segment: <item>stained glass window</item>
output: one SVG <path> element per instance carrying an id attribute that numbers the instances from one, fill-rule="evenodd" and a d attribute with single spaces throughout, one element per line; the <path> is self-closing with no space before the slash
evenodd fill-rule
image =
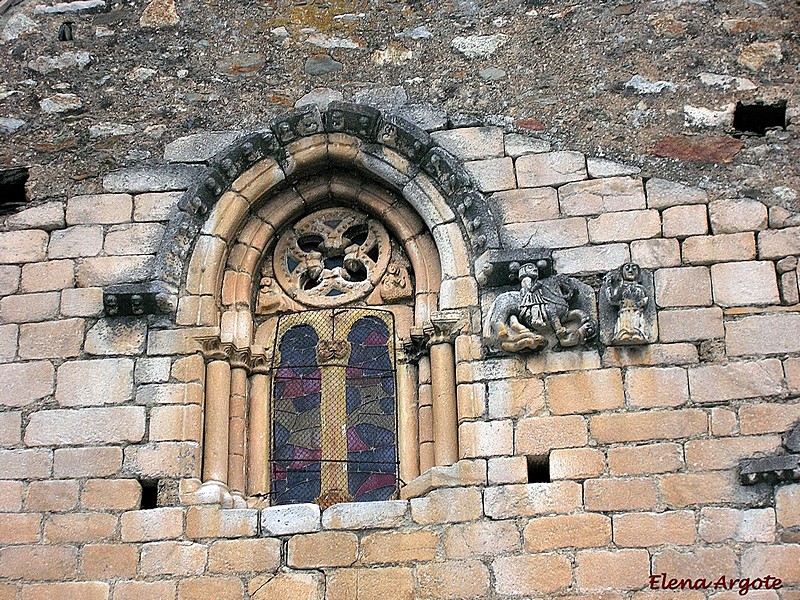
<path id="1" fill-rule="evenodd" d="M 273 452 L 271 458 L 271 488 L 275 504 L 314 502 L 326 507 L 337 502 L 383 500 L 393 497 L 397 489 L 397 429 L 392 314 L 387 312 L 361 309 L 336 309 L 292 314 L 281 318 L 279 324 L 273 394 Z"/>

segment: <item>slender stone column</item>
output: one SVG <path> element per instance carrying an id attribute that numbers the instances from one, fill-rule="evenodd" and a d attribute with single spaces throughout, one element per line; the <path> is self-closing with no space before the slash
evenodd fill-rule
<path id="1" fill-rule="evenodd" d="M 418 364 L 419 393 L 418 398 L 419 438 L 420 439 L 419 452 L 420 473 L 424 473 L 435 465 L 432 402 L 431 371 L 430 356 L 422 356 Z"/>
<path id="2" fill-rule="evenodd" d="M 206 368 L 204 448 L 203 461 L 203 482 L 216 482 L 227 486 L 228 478 L 229 415 L 231 384 L 231 369 L 228 360 L 230 345 L 221 343 L 218 338 L 201 340 L 204 354 L 208 362 Z"/>
<path id="3" fill-rule="evenodd" d="M 271 383 L 270 370 L 271 357 L 264 355 L 253 355 L 253 374 L 251 378 L 248 423 L 249 432 L 248 439 L 248 495 L 267 495 L 270 490 L 270 477 L 268 472 L 269 456 L 271 449 Z"/>
<path id="4" fill-rule="evenodd" d="M 402 482 L 408 483 L 420 474 L 419 455 L 419 432 L 417 394 L 418 384 L 418 369 L 410 352 L 414 348 L 409 348 L 403 352 L 399 353 L 397 372 L 398 422 L 398 457 L 400 464 L 400 478 Z"/>
<path id="5" fill-rule="evenodd" d="M 245 469 L 246 441 L 245 437 L 249 358 L 249 352 L 236 349 L 232 352 L 231 363 L 231 381 L 229 423 L 228 458 L 228 484 L 232 493 L 239 496 L 243 500 L 245 488 Z"/>
<path id="6" fill-rule="evenodd" d="M 450 465 L 458 461 L 458 446 L 455 355 L 453 344 L 454 340 L 466 323 L 465 317 L 461 311 L 441 311 L 432 314 L 431 319 L 425 331 L 430 335 L 428 344 L 430 351 L 435 463 L 438 467 Z"/>

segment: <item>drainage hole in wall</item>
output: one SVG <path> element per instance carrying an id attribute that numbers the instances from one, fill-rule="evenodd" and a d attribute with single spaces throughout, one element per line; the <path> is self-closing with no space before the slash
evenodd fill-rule
<path id="1" fill-rule="evenodd" d="M 733 126 L 736 131 L 740 133 L 749 133 L 764 136 L 767 129 L 776 128 L 780 128 L 785 129 L 786 123 L 786 100 L 771 104 L 766 104 L 762 103 L 752 104 L 737 103 L 734 115 Z"/>
<path id="2" fill-rule="evenodd" d="M 12 214 L 27 203 L 25 184 L 28 179 L 28 168 L 23 167 L 19 168 L 14 168 L 0 169 L 0 215 L 7 215 Z"/>
<path id="3" fill-rule="evenodd" d="M 549 456 L 527 456 L 527 475 L 528 483 L 543 483 L 550 482 Z"/>
<path id="4" fill-rule="evenodd" d="M 158 480 L 139 480 L 142 490 L 140 509 L 144 510 L 155 509 L 158 505 Z"/>

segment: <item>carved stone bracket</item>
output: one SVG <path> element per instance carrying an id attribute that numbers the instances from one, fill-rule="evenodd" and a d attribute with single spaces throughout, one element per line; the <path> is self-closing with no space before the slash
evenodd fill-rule
<path id="1" fill-rule="evenodd" d="M 416 363 L 424 356 L 428 355 L 428 337 L 424 332 L 422 328 L 413 328 L 409 337 L 401 340 L 401 347 L 402 351 L 398 357 L 401 362 Z"/>
<path id="2" fill-rule="evenodd" d="M 608 273 L 605 277 L 600 291 L 599 306 L 601 341 L 607 345 L 639 345 L 653 343 L 657 340 L 658 335 L 653 276 L 651 272 L 643 270 L 635 263 L 626 263 L 619 268 Z"/>
<path id="3" fill-rule="evenodd" d="M 138 316 L 162 313 L 157 292 L 147 285 L 126 284 L 111 286 L 105 289 L 103 293 L 103 300 L 106 317 Z"/>
<path id="4" fill-rule="evenodd" d="M 764 482 L 774 484 L 779 483 L 800 481 L 800 422 L 788 433 L 784 444 L 785 448 L 791 453 L 780 456 L 774 456 L 762 458 L 745 459 L 740 466 L 740 480 L 743 485 L 753 485 Z"/>

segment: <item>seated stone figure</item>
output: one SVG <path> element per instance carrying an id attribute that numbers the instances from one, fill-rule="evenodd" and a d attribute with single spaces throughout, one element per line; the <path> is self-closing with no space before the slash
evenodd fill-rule
<path id="1" fill-rule="evenodd" d="M 540 268 L 546 268 L 545 260 L 537 263 L 525 263 L 517 269 L 521 289 L 500 294 L 493 305 L 488 317 L 484 335 L 490 345 L 508 352 L 537 351 L 557 343 L 563 347 L 577 346 L 595 335 L 597 331 L 597 322 L 589 313 L 593 312 L 593 294 L 588 286 L 568 277 L 557 275 L 540 279 Z"/>

